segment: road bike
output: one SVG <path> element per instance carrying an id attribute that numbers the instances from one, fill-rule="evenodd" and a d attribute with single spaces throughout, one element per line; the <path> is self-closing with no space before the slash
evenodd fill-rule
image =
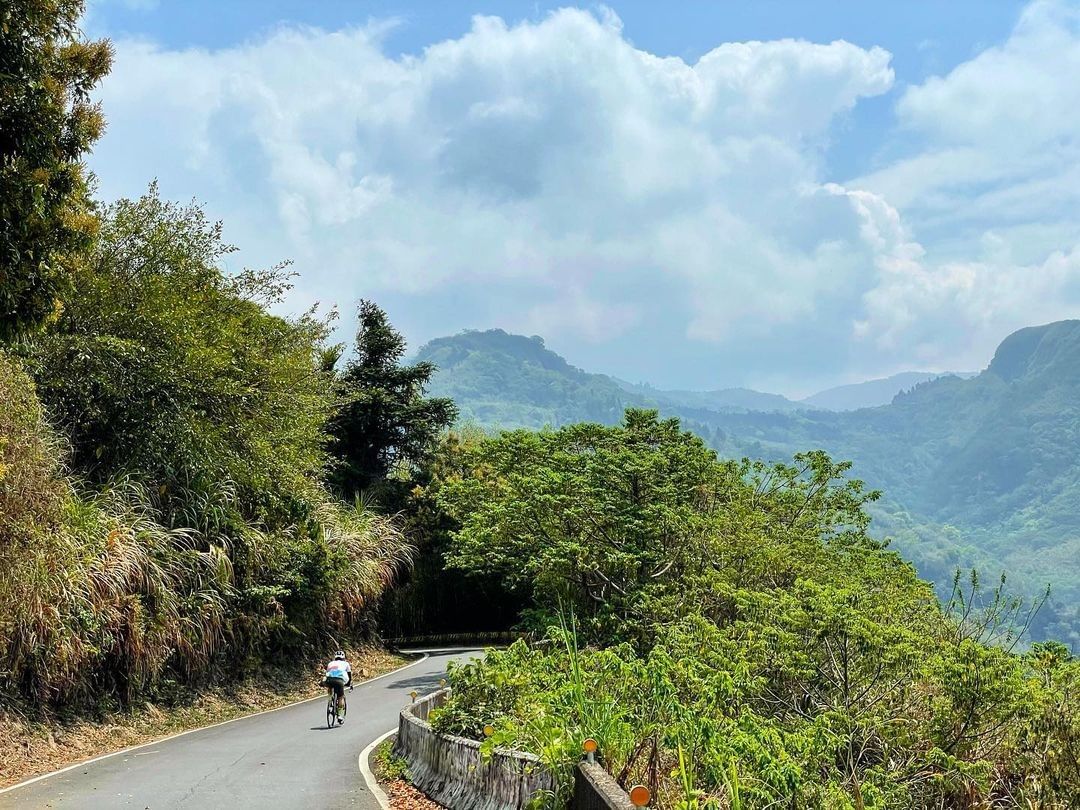
<path id="1" fill-rule="evenodd" d="M 332 728 L 336 725 L 343 723 L 347 712 L 347 702 L 343 692 L 340 698 L 338 698 L 336 691 L 333 687 L 328 687 L 329 692 L 326 712 L 327 724 L 327 728 Z M 339 704 L 340 700 L 340 717 L 338 712 Z"/>

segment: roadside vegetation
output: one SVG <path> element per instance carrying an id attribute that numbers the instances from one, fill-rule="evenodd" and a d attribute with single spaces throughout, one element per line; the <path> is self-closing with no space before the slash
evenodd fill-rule
<path id="1" fill-rule="evenodd" d="M 984 589 L 976 580 L 957 580 L 952 601 L 943 606 L 909 564 L 868 535 L 867 505 L 878 496 L 848 476 L 848 466 L 812 451 L 784 465 L 723 461 L 675 420 L 659 420 L 655 412 L 631 410 L 621 426 L 575 425 L 553 431 L 514 431 L 473 443 L 460 468 L 440 481 L 439 501 L 458 522 L 449 556 L 454 565 L 485 574 L 496 573 L 533 600 L 522 620 L 538 632 L 536 644 L 521 643 L 451 671 L 452 699 L 432 720 L 437 729 L 482 739 L 485 724 L 496 729 L 485 746 L 510 746 L 538 753 L 568 783 L 585 737 L 599 741 L 601 761 L 622 785 L 645 782 L 664 808 L 1075 807 L 1080 800 L 1080 712 L 1077 704 L 1080 664 L 1062 644 L 1047 642 L 1016 653 L 1017 632 L 1035 607 L 1011 600 L 1001 588 Z"/>
<path id="2" fill-rule="evenodd" d="M 360 302 L 352 354 L 331 341 L 334 312 L 279 315 L 291 281 L 288 265 L 229 273 L 230 245 L 199 205 L 163 200 L 154 185 L 139 199 L 97 203 L 82 161 L 105 123 L 89 94 L 109 69 L 109 44 L 81 39 L 79 0 L 13 0 L 0 8 L 0 746 L 34 748 L 86 721 L 143 733 L 228 716 L 249 701 L 229 685 L 239 670 L 307 666 L 329 648 L 372 640 L 380 627 L 408 634 L 527 628 L 534 638 L 452 671 L 453 698 L 433 719 L 437 729 L 476 736 L 494 726 L 484 745 L 531 749 L 567 781 L 584 737 L 599 740 L 601 761 L 623 785 L 644 781 L 664 808 L 1059 808 L 1080 806 L 1080 663 L 1061 643 L 1016 644 L 1039 604 L 1021 604 L 999 587 L 959 578 L 944 605 L 907 562 L 870 535 L 867 508 L 877 497 L 822 451 L 798 454 L 787 464 L 724 460 L 678 423 L 648 410 L 627 410 L 621 425 L 579 424 L 545 431 L 446 431 L 457 416 L 453 401 L 425 396 L 434 365 L 404 363 L 405 342 L 376 303 Z"/>
<path id="3" fill-rule="evenodd" d="M 353 354 L 329 340 L 335 314 L 314 309 L 293 317 L 278 314 L 292 277 L 287 265 L 230 272 L 226 265 L 234 249 L 200 206 L 163 200 L 153 183 L 142 198 L 98 203 L 82 161 L 105 123 L 89 94 L 109 69 L 111 46 L 84 40 L 77 28 L 84 6 L 76 0 L 17 0 L 0 8 L 0 414 L 0 724 L 9 738 L 28 723 L 51 734 L 81 717 L 90 720 L 197 700 L 198 693 L 236 680 L 237 672 L 305 664 L 339 646 L 375 640 L 378 604 L 387 588 L 409 567 L 413 552 L 392 494 L 404 490 L 454 415 L 452 403 L 422 397 L 428 369 L 400 364 L 404 343 L 376 304 L 362 302 Z"/>

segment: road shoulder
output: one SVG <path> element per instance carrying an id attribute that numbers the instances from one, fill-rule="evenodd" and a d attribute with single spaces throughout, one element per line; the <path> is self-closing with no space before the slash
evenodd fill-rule
<path id="1" fill-rule="evenodd" d="M 208 689 L 181 706 L 165 709 L 148 703 L 136 710 L 107 717 L 104 722 L 82 719 L 67 722 L 33 723 L 9 711 L 0 711 L 0 760 L 4 766 L 0 778 L 0 794 L 93 762 L 184 735 L 322 698 L 322 690 L 317 688 L 318 674 L 302 666 L 239 687 Z M 388 676 L 425 659 L 426 655 L 408 657 L 371 648 L 352 654 L 357 671 L 367 671 L 365 682 Z"/>

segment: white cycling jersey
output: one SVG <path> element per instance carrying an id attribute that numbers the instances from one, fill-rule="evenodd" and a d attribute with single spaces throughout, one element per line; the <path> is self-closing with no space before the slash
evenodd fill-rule
<path id="1" fill-rule="evenodd" d="M 351 666 L 348 661 L 340 660 L 331 660 L 326 667 L 326 678 L 339 678 L 346 682 L 351 681 Z"/>

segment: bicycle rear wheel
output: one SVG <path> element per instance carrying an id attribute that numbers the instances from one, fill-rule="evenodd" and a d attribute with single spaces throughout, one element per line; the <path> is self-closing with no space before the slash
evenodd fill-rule
<path id="1" fill-rule="evenodd" d="M 328 728 L 333 728 L 336 724 L 336 705 L 337 699 L 335 694 L 331 691 L 327 705 L 327 712 L 326 716 Z"/>
<path id="2" fill-rule="evenodd" d="M 339 699 L 339 706 L 340 714 L 338 720 L 339 723 L 343 723 L 345 719 L 347 712 L 347 700 L 343 694 Z"/>

